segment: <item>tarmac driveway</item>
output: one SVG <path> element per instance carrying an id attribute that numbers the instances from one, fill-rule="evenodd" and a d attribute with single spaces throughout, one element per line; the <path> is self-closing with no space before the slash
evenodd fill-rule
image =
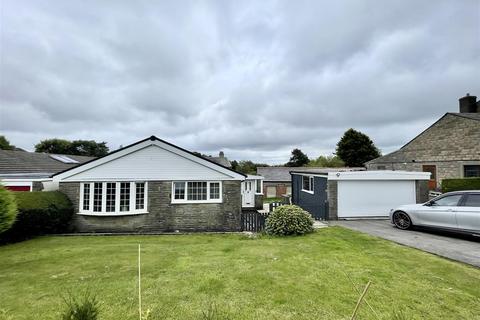
<path id="1" fill-rule="evenodd" d="M 478 238 L 437 231 L 433 231 L 421 229 L 407 230 L 400 230 L 394 227 L 386 220 L 351 220 L 347 221 L 330 221 L 329 225 L 338 225 L 396 242 L 400 244 L 412 247 L 457 261 L 480 267 L 480 238 Z"/>

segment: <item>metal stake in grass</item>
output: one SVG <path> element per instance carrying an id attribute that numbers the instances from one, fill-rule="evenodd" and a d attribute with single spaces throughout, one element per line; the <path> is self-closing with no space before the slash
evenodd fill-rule
<path id="1" fill-rule="evenodd" d="M 138 248 L 138 291 L 139 309 L 139 319 L 142 320 L 142 311 L 141 292 L 141 246 L 139 243 Z"/>
<path id="2" fill-rule="evenodd" d="M 363 292 L 359 298 L 357 302 L 356 306 L 352 315 L 351 320 L 355 320 L 356 315 L 360 305 L 370 286 L 371 282 L 372 281 L 369 281 L 366 286 Z"/>

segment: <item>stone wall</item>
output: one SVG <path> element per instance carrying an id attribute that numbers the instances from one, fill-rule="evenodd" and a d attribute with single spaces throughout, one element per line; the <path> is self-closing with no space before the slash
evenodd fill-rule
<path id="1" fill-rule="evenodd" d="M 172 183 L 167 181 L 148 181 L 148 213 L 136 215 L 105 217 L 82 215 L 76 214 L 74 220 L 74 226 L 77 231 L 82 232 L 162 232 L 187 231 L 240 231 L 241 200 L 240 181 L 223 181 L 223 202 L 218 204 L 205 203 L 199 204 L 171 204 Z M 75 212 L 79 212 L 79 183 L 69 183 L 61 182 L 60 191 L 66 194 L 74 204 Z"/>
<path id="2" fill-rule="evenodd" d="M 417 137 L 404 147 L 392 153 L 369 162 L 367 165 L 367 170 L 377 170 L 381 169 L 392 170 L 423 171 L 423 165 L 435 165 L 437 172 L 437 187 L 440 188 L 442 180 L 446 178 L 459 178 L 463 177 L 464 165 L 480 165 L 480 121 L 454 115 L 448 114 L 445 117 Z"/>
<path id="3" fill-rule="evenodd" d="M 328 212 L 328 220 L 338 220 L 338 181 L 334 180 L 328 180 L 327 186 Z"/>
<path id="4" fill-rule="evenodd" d="M 32 191 L 42 191 L 44 188 L 43 183 L 38 181 L 33 181 L 32 186 Z"/>

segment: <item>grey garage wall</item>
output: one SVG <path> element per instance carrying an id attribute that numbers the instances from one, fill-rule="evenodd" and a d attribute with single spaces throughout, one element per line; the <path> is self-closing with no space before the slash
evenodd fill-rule
<path id="1" fill-rule="evenodd" d="M 327 213 L 328 209 L 327 205 L 327 177 L 314 176 L 314 194 L 302 191 L 302 175 L 292 174 L 292 203 L 301 207 L 305 210 L 311 213 L 314 218 L 319 219 L 327 219 Z"/>

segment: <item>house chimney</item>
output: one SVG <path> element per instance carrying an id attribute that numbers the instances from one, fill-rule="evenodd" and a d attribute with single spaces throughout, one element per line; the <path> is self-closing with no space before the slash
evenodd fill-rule
<path id="1" fill-rule="evenodd" d="M 222 151 L 219 152 L 219 157 L 222 158 L 226 157 L 224 156 L 224 152 Z"/>
<path id="2" fill-rule="evenodd" d="M 468 93 L 463 97 L 459 99 L 459 103 L 460 113 L 475 113 L 480 112 L 480 110 L 478 110 L 478 107 L 476 101 L 477 97 L 476 96 L 472 96 Z"/>

